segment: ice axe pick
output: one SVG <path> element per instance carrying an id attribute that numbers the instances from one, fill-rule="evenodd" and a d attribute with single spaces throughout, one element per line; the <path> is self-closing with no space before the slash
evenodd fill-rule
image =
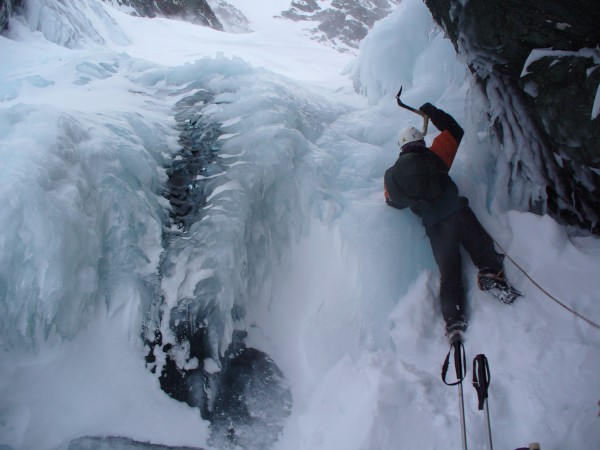
<path id="1" fill-rule="evenodd" d="M 415 113 L 423 117 L 423 125 L 422 134 L 425 136 L 427 133 L 428 124 L 429 120 L 429 116 L 423 112 L 406 104 L 402 101 L 400 97 L 402 92 L 402 86 L 396 96 L 397 102 L 399 106 L 410 111 Z"/>

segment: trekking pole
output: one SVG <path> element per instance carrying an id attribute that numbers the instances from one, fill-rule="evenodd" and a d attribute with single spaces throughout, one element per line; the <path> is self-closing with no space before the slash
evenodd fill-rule
<path id="1" fill-rule="evenodd" d="M 427 130 L 428 126 L 429 116 L 420 110 L 412 107 L 402 102 L 400 98 L 402 91 L 402 86 L 396 96 L 396 98 L 398 105 L 399 106 L 410 111 L 415 113 L 423 117 L 423 126 L 422 133 L 424 136 L 427 134 Z"/>
<path id="2" fill-rule="evenodd" d="M 478 354 L 473 361 L 473 385 L 477 392 L 479 404 L 478 405 L 478 409 L 480 410 L 484 409 L 486 434 L 488 442 L 488 449 L 493 450 L 490 421 L 488 403 L 488 389 L 490 381 L 489 365 L 487 359 L 484 354 Z"/>
<path id="3" fill-rule="evenodd" d="M 452 343 L 449 351 L 443 364 L 442 371 L 442 379 L 445 384 L 449 386 L 453 386 L 458 385 L 459 391 L 459 407 L 463 450 L 467 450 L 467 441 L 465 417 L 463 388 L 462 383 L 466 374 L 466 360 L 464 346 L 460 340 Z M 449 384 L 446 380 L 446 376 L 449 364 L 451 351 L 454 350 L 454 361 L 457 381 Z"/>

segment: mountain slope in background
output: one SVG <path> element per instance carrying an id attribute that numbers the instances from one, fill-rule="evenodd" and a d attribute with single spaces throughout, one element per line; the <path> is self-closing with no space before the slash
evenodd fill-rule
<path id="1" fill-rule="evenodd" d="M 290 9 L 281 13 L 283 17 L 296 21 L 316 22 L 316 27 L 311 32 L 314 39 L 334 46 L 341 50 L 357 49 L 361 40 L 365 37 L 376 21 L 380 20 L 390 13 L 397 0 L 335 0 L 326 2 L 313 0 L 293 0 Z"/>
<path id="2" fill-rule="evenodd" d="M 150 18 L 158 16 L 167 17 L 184 20 L 210 27 L 217 30 L 223 30 L 223 26 L 207 2 L 207 0 L 102 0 L 107 2 L 133 12 L 141 16 Z"/>

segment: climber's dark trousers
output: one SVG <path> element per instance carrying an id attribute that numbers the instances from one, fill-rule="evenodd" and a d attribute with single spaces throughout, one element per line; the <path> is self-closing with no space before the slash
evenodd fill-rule
<path id="1" fill-rule="evenodd" d="M 502 269 L 504 256 L 495 250 L 493 241 L 489 235 L 484 229 L 470 208 L 465 209 L 451 215 L 439 222 L 426 228 L 427 236 L 429 237 L 435 259 L 440 271 L 441 280 L 440 287 L 440 300 L 442 313 L 447 325 L 451 325 L 457 321 L 467 321 L 465 306 L 464 291 L 462 280 L 462 267 L 460 249 L 460 244 L 464 247 L 478 269 L 488 269 L 498 274 Z"/>

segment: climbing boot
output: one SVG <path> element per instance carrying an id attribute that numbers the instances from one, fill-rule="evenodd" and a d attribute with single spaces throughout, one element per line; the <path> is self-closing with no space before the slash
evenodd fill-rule
<path id="1" fill-rule="evenodd" d="M 480 290 L 491 294 L 505 304 L 512 304 L 516 299 L 518 297 L 522 295 L 519 291 L 510 286 L 503 275 L 502 271 L 499 273 L 494 273 L 485 269 L 481 269 L 478 274 L 478 286 Z"/>
<path id="2" fill-rule="evenodd" d="M 446 326 L 445 334 L 450 344 L 453 345 L 456 343 L 462 343 L 464 340 L 464 334 L 467 328 L 467 322 L 463 320 L 459 320 L 453 323 Z"/>

